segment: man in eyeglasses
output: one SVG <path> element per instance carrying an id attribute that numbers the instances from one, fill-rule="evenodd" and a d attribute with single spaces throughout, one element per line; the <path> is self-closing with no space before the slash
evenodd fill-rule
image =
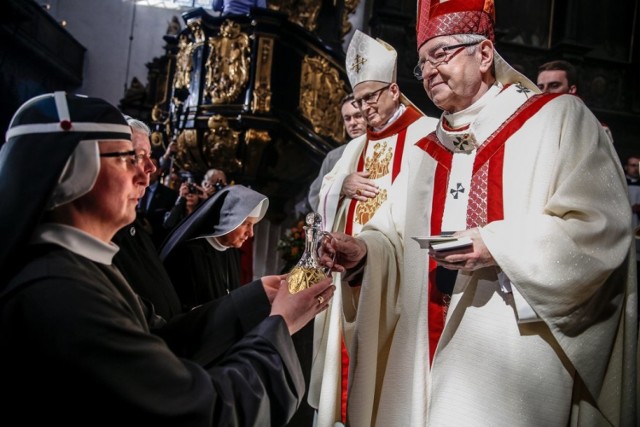
<path id="1" fill-rule="evenodd" d="M 502 59 L 494 47 L 494 0 L 425 0 L 418 3 L 417 29 L 418 71 L 428 97 L 443 111 L 437 130 L 418 142 L 402 172 L 387 201 L 356 238 L 334 232 L 332 246 L 337 253 L 335 270 L 352 276 L 361 270 L 362 278 L 358 292 L 343 291 L 343 301 L 351 301 L 356 310 L 352 342 L 359 355 L 349 375 L 367 380 L 350 384 L 349 425 L 386 426 L 498 426 L 637 425 L 637 287 L 629 205 L 623 172 L 617 155 L 597 119 L 575 95 L 540 94 L 537 87 Z M 427 243 L 425 237 L 451 234 L 458 239 L 469 238 L 470 244 L 451 250 L 424 249 L 412 237 Z M 443 313 L 432 301 L 447 298 L 451 303 Z M 373 400 L 358 399 L 371 388 L 378 390 Z"/>
<path id="2" fill-rule="evenodd" d="M 290 335 L 301 328 L 325 307 L 333 294 L 329 278 L 295 295 L 289 293 L 286 281 L 254 286 L 227 297 L 228 308 L 215 312 L 221 316 L 246 301 L 262 308 L 247 312 L 218 332 L 215 319 L 202 318 L 203 311 L 196 309 L 165 325 L 163 339 L 150 332 L 164 322 L 147 302 L 135 294 L 112 260 L 118 249 L 110 240 L 121 227 L 132 222 L 153 166 L 146 151 L 132 144 L 131 130 L 121 113 L 103 100 L 58 92 L 35 97 L 19 107 L 10 124 L 6 141 L 0 152 L 0 196 L 4 202 L 19 209 L 0 209 L 0 376 L 5 390 L 3 414 L 26 425 L 61 424 L 68 426 L 114 426 L 126 420 L 146 425 L 210 426 L 249 425 L 285 425 L 300 403 L 304 390 L 304 379 Z M 31 402 L 37 402 L 37 409 L 23 411 Z M 224 341 L 236 331 L 240 339 Z M 213 356 L 222 356 L 220 363 L 213 363 Z M 28 195 L 22 184 L 28 182 Z"/>
<path id="3" fill-rule="evenodd" d="M 406 158 L 408 150 L 421 138 L 433 131 L 438 120 L 424 116 L 402 93 L 396 81 L 397 53 L 392 47 L 383 41 L 374 39 L 357 30 L 348 47 L 346 58 L 346 70 L 353 92 L 352 106 L 360 111 L 367 123 L 367 133 L 349 142 L 333 169 L 323 179 L 319 195 L 319 213 L 323 216 L 325 229 L 329 231 L 340 231 L 355 236 L 385 202 Z M 318 427 L 333 426 L 337 422 L 345 422 L 347 402 L 346 391 L 348 356 L 342 348 L 343 335 L 341 326 L 343 310 L 338 291 L 330 310 L 314 321 L 314 353 L 309 398 L 310 405 L 318 410 Z M 351 327 L 354 318 L 347 318 L 347 327 Z M 368 395 L 377 392 L 371 389 L 363 392 Z M 340 278 L 336 277 L 336 285 L 340 289 Z"/>

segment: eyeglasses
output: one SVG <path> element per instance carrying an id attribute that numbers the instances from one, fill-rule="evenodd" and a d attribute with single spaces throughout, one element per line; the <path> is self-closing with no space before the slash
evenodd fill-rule
<path id="1" fill-rule="evenodd" d="M 354 99 L 351 104 L 354 108 L 361 109 L 363 102 L 369 105 L 377 103 L 382 93 L 392 85 L 390 84 L 379 89 L 364 95 L 363 97 Z"/>
<path id="2" fill-rule="evenodd" d="M 139 166 L 143 163 L 145 159 L 150 159 L 150 155 L 143 151 L 137 153 L 134 149 L 129 151 L 103 153 L 98 154 L 100 157 L 113 158 L 120 158 L 122 162 L 127 162 L 133 166 Z"/>
<path id="3" fill-rule="evenodd" d="M 451 59 L 465 48 L 479 44 L 482 41 L 476 41 L 474 42 L 464 43 L 441 47 L 435 51 L 432 57 L 428 57 L 424 60 L 420 60 L 413 70 L 414 76 L 419 80 L 423 80 L 423 70 L 426 63 L 430 64 L 432 68 L 436 68 L 444 63 L 447 64 Z"/>

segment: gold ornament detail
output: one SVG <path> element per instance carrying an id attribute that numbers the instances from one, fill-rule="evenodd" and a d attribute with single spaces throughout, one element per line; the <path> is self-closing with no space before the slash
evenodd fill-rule
<path id="1" fill-rule="evenodd" d="M 205 65 L 206 78 L 204 91 L 211 99 L 212 104 L 228 103 L 234 100 L 246 87 L 248 80 L 251 57 L 250 40 L 248 35 L 242 32 L 239 24 L 227 20 L 221 25 L 218 37 L 210 37 L 208 41 L 210 52 Z"/>
<path id="2" fill-rule="evenodd" d="M 156 122 L 160 122 L 164 120 L 165 118 L 165 114 L 161 106 L 162 102 L 166 102 L 166 99 L 163 98 L 160 102 L 156 103 L 152 108 L 151 113 L 151 117 L 152 121 Z"/>
<path id="3" fill-rule="evenodd" d="M 367 61 L 367 59 L 363 57 L 358 54 L 357 53 L 354 61 L 349 68 L 357 73 L 359 73 L 362 68 L 362 67 Z"/>
<path id="4" fill-rule="evenodd" d="M 194 40 L 196 45 L 200 45 L 204 43 L 205 38 L 205 34 L 201 24 L 201 18 L 193 18 L 187 22 L 187 25 L 191 31 Z"/>
<path id="5" fill-rule="evenodd" d="M 274 39 L 271 37 L 260 37 L 258 44 L 256 71 L 254 82 L 254 88 L 251 106 L 252 112 L 269 112 L 271 103 L 271 74 L 273 55 Z"/>
<path id="6" fill-rule="evenodd" d="M 245 141 L 248 146 L 251 146 L 256 144 L 265 145 L 271 141 L 271 138 L 268 131 L 252 129 L 248 129 L 245 133 Z"/>
<path id="7" fill-rule="evenodd" d="M 393 150 L 388 145 L 386 141 L 382 143 L 379 142 L 375 143 L 372 155 L 365 158 L 364 165 L 365 169 L 370 172 L 369 179 L 376 179 L 384 176 L 390 173 L 390 164 L 393 157 Z"/>
<path id="8" fill-rule="evenodd" d="M 196 170 L 199 164 L 202 164 L 202 159 L 199 152 L 197 131 L 194 129 L 186 129 L 179 134 L 176 140 L 176 146 L 175 161 L 181 168 L 189 171 Z"/>
<path id="9" fill-rule="evenodd" d="M 349 15 L 353 14 L 357 8 L 361 0 L 345 0 L 344 5 L 342 17 L 342 25 L 341 29 L 343 37 L 351 31 L 352 27 L 351 23 L 349 21 Z"/>
<path id="10" fill-rule="evenodd" d="M 365 158 L 364 163 L 364 169 L 370 172 L 369 179 L 378 179 L 390 173 L 391 161 L 393 157 L 393 150 L 388 145 L 387 141 L 374 143 L 373 153 Z M 367 199 L 367 202 L 358 202 L 355 211 L 354 221 L 362 225 L 366 224 L 373 216 L 382 204 L 387 200 L 388 194 L 387 189 L 383 189 L 373 198 Z"/>
<path id="11" fill-rule="evenodd" d="M 237 157 L 240 132 L 230 128 L 228 120 L 220 115 L 214 115 L 209 118 L 208 123 L 209 131 L 205 132 L 203 147 L 203 152 L 209 167 L 221 169 L 228 173 L 232 173 L 241 170 L 242 166 L 242 162 Z"/>
<path id="12" fill-rule="evenodd" d="M 174 92 L 187 90 L 187 94 L 189 93 L 191 84 L 191 76 L 194 67 L 193 56 L 197 48 L 202 46 L 204 39 L 204 32 L 202 28 L 200 19 L 193 19 L 187 22 L 188 31 L 179 36 L 178 42 L 178 52 L 176 55 L 176 64 L 173 84 Z M 181 104 L 183 101 L 174 96 L 172 101 L 176 104 Z"/>
<path id="13" fill-rule="evenodd" d="M 152 150 L 155 149 L 162 149 L 164 148 L 163 139 L 163 133 L 158 131 L 153 131 L 150 137 L 150 143 Z"/>
<path id="14" fill-rule="evenodd" d="M 312 125 L 315 132 L 320 135 L 330 137 L 340 142 L 344 137 L 344 129 L 340 109 L 342 100 L 346 94 L 345 86 L 339 75 L 338 69 L 332 66 L 326 58 L 305 56 L 302 66 L 301 75 L 301 83 L 299 105 L 302 114 Z"/>
<path id="15" fill-rule="evenodd" d="M 366 224 L 374 215 L 381 205 L 387 200 L 388 194 L 387 190 L 383 189 L 373 198 L 368 199 L 366 202 L 358 202 L 355 210 L 354 221 L 362 225 Z"/>
<path id="16" fill-rule="evenodd" d="M 176 66 L 173 85 L 174 89 L 189 89 L 191 81 L 191 72 L 193 68 L 193 60 L 192 56 L 194 48 L 194 44 L 190 42 L 187 36 L 183 34 L 179 38 L 178 44 L 179 48 L 178 52 L 176 55 Z M 180 103 L 181 101 L 174 98 L 174 102 Z"/>

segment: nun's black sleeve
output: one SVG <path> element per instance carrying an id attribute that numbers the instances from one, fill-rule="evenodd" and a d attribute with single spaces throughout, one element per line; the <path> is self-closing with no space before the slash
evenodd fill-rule
<path id="1" fill-rule="evenodd" d="M 198 307 L 185 314 L 175 317 L 163 328 L 154 332 L 161 336 L 175 353 L 182 357 L 187 357 L 196 361 L 204 366 L 209 366 L 217 361 L 228 352 L 231 346 L 237 342 L 269 315 L 271 308 L 262 284 L 261 280 L 256 280 L 233 291 L 228 295 Z"/>

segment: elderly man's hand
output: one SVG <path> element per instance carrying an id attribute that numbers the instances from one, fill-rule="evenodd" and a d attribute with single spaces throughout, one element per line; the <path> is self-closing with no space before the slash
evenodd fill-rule
<path id="1" fill-rule="evenodd" d="M 323 240 L 322 246 L 319 251 L 320 257 L 320 264 L 331 269 L 332 271 L 343 272 L 358 265 L 367 255 L 367 248 L 364 242 L 347 234 L 339 232 L 330 233 L 331 238 Z"/>
<path id="2" fill-rule="evenodd" d="M 355 172 L 346 177 L 342 184 L 341 194 L 353 199 L 364 202 L 371 198 L 375 197 L 380 191 L 378 187 L 373 180 L 367 178 L 371 172 L 366 171 L 362 172 Z"/>
<path id="3" fill-rule="evenodd" d="M 439 265 L 448 269 L 461 270 L 475 270 L 486 267 L 496 265 L 496 263 L 481 237 L 478 228 L 455 232 L 453 237 L 470 237 L 472 241 L 472 245 L 460 249 L 440 252 L 429 249 L 429 254 Z"/>

